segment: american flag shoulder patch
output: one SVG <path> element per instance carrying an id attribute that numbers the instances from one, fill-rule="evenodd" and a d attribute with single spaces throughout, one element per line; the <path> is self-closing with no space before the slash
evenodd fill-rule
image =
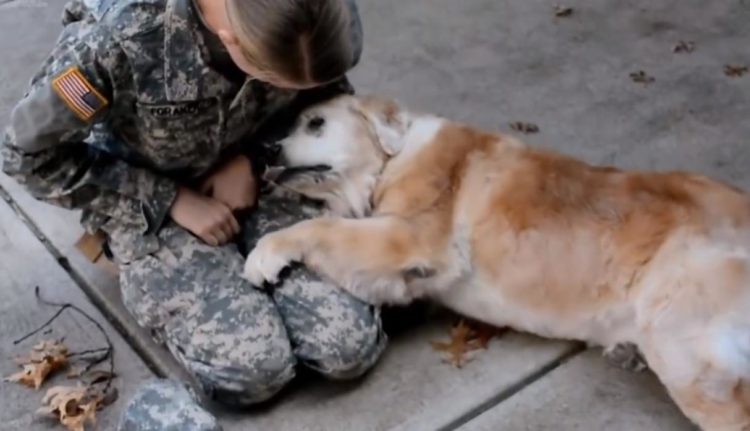
<path id="1" fill-rule="evenodd" d="M 88 121 L 109 104 L 107 99 L 98 92 L 94 87 L 86 78 L 77 66 L 72 66 L 53 79 L 52 84 L 53 89 L 69 108 L 83 121 Z"/>

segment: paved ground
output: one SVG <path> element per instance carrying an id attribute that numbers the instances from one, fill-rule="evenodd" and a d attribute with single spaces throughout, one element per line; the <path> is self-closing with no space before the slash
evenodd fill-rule
<path id="1" fill-rule="evenodd" d="M 591 161 L 637 168 L 692 169 L 750 188 L 750 75 L 733 79 L 723 74 L 725 64 L 750 64 L 750 0 L 636 0 L 568 1 L 574 12 L 569 17 L 555 17 L 552 0 L 360 0 L 366 35 L 365 57 L 352 76 L 360 90 L 398 97 L 405 105 L 442 114 L 493 129 L 508 131 L 510 121 L 536 122 L 542 132 L 525 137 L 532 144 L 553 147 Z M 573 345 L 514 334 L 494 343 L 463 370 L 450 369 L 431 349 L 428 342 L 447 333 L 447 322 L 433 321 L 398 335 L 383 361 L 367 378 L 357 384 L 337 385 L 307 377 L 269 407 L 243 414 L 220 412 L 225 429 L 324 430 L 670 430 L 691 430 L 651 374 L 636 375 L 613 369 L 601 360 L 597 351 L 578 352 Z M 116 336 L 123 394 L 151 373 L 133 351 L 161 375 L 181 376 L 173 361 L 131 323 L 119 302 L 116 281 L 105 272 L 86 264 L 72 246 L 77 236 L 75 216 L 34 202 L 6 178 L 0 177 L 0 187 L 11 195 L 16 212 L 0 202 L 0 357 L 14 353 L 9 341 L 48 315 L 30 297 L 33 284 L 45 285 L 57 297 L 85 304 L 83 292 L 114 322 L 131 345 Z M 0 55 L 0 126 L 59 30 L 60 0 L 0 0 Z M 13 407 L 0 414 L 5 429 L 49 429 L 46 423 L 32 421 L 27 412 L 35 408 L 36 394 L 3 383 L 0 402 Z M 672 49 L 679 40 L 696 42 L 693 53 L 674 53 Z M 651 84 L 634 83 L 628 75 L 641 70 L 655 79 Z M 85 322 L 63 322 L 62 328 L 75 327 L 88 334 Z M 100 429 L 107 429 L 119 407 L 114 406 Z M 24 216 L 36 228 L 35 236 L 20 221 Z M 13 371 L 12 366 L 0 363 L 3 375 Z M 64 262 L 67 274 L 54 260 Z"/>
<path id="2" fill-rule="evenodd" d="M 26 353 L 41 339 L 64 339 L 64 343 L 74 352 L 105 347 L 107 342 L 97 328 L 80 316 L 68 311 L 55 321 L 49 332 L 15 346 L 12 341 L 22 337 L 46 321 L 56 312 L 58 308 L 41 305 L 35 300 L 34 289 L 38 285 L 45 299 L 57 302 L 69 302 L 78 305 L 103 325 L 115 347 L 115 370 L 123 378 L 117 379 L 115 385 L 120 395 L 116 404 L 101 413 L 99 419 L 100 429 L 113 429 L 117 421 L 119 411 L 141 382 L 151 377 L 152 373 L 115 330 L 95 308 L 86 302 L 86 297 L 23 223 L 6 202 L 0 200 L 0 251 L 0 315 L 0 376 L 8 376 L 20 370 L 11 359 Z M 0 397 L 3 407 L 0 411 L 0 430 L 49 429 L 51 423 L 33 414 L 38 407 L 47 388 L 57 385 L 70 386 L 76 382 L 66 379 L 63 375 L 36 391 L 7 382 L 0 383 Z M 99 369 L 107 370 L 106 365 Z"/>

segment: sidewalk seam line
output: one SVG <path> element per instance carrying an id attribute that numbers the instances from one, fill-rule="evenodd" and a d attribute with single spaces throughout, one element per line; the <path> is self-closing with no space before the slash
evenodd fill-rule
<path id="1" fill-rule="evenodd" d="M 163 377 L 169 374 L 158 366 L 146 349 L 141 347 L 115 317 L 108 315 L 107 308 L 103 301 L 94 293 L 93 289 L 81 274 L 71 265 L 69 260 L 36 225 L 5 188 L 0 184 L 0 196 L 10 207 L 13 212 L 17 214 L 21 221 L 44 247 L 84 294 L 97 310 L 124 340 L 129 347 L 133 349 L 149 370 L 159 377 Z"/>
<path id="2" fill-rule="evenodd" d="M 562 355 L 553 361 L 538 369 L 519 381 L 511 385 L 467 412 L 438 429 L 437 431 L 452 431 L 459 428 L 517 394 L 527 387 L 533 384 L 551 372 L 555 370 L 573 358 L 586 350 L 586 346 L 581 343 L 576 343 L 571 350 Z"/>

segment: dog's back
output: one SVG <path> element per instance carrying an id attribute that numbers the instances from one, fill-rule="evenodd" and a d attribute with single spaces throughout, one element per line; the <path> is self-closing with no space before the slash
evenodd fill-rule
<path id="1" fill-rule="evenodd" d="M 430 143 L 396 161 L 400 168 L 387 174 L 378 193 L 378 210 L 423 220 L 440 220 L 434 223 L 419 222 L 428 237 L 439 238 L 445 251 L 443 272 L 453 274 L 453 284 L 439 277 L 417 283 L 428 283 L 441 302 L 457 311 L 499 325 L 507 325 L 546 336 L 586 340 L 608 346 L 622 342 L 635 342 L 685 412 L 707 429 L 750 430 L 750 200 L 744 192 L 700 175 L 678 172 L 666 173 L 630 172 L 608 167 L 597 167 L 558 154 L 525 147 L 512 140 L 446 122 Z"/>

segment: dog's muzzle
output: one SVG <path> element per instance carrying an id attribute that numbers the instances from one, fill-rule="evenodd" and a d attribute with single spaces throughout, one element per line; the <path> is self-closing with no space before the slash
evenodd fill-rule
<path id="1" fill-rule="evenodd" d="M 263 180 L 270 183 L 281 184 L 299 175 L 309 173 L 320 173 L 330 171 L 331 167 L 327 165 L 313 165 L 311 166 L 298 166 L 294 167 L 280 166 L 268 166 L 262 176 Z"/>

